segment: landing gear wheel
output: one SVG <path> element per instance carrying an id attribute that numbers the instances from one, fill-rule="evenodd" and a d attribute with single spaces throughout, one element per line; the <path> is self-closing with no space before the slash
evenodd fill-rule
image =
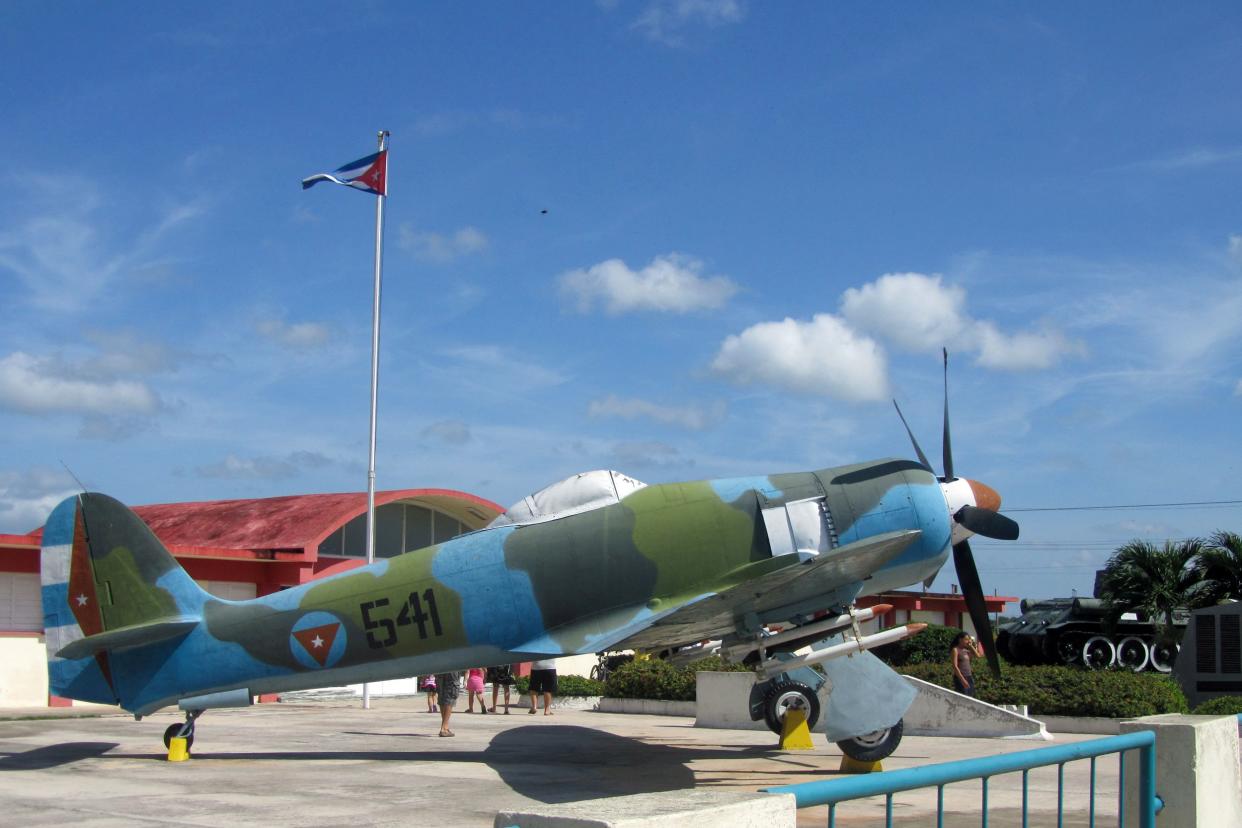
<path id="1" fill-rule="evenodd" d="M 165 731 L 163 737 L 163 741 L 166 749 L 170 747 L 172 738 L 182 735 L 181 731 L 186 724 L 180 723 L 176 723 L 168 727 Z M 194 738 L 194 726 L 192 721 L 188 726 L 188 732 L 185 736 L 186 742 L 186 750 L 189 751 L 193 744 Z"/>
<path id="2" fill-rule="evenodd" d="M 1116 650 L 1111 641 L 1102 636 L 1093 636 L 1084 644 L 1081 652 L 1084 665 L 1089 669 L 1096 670 L 1108 668 L 1116 662 Z"/>
<path id="3" fill-rule="evenodd" d="M 1116 659 L 1118 665 L 1137 673 L 1143 671 L 1149 660 L 1148 647 L 1140 638 L 1133 636 L 1127 636 L 1119 641 L 1116 646 Z"/>
<path id="4" fill-rule="evenodd" d="M 820 702 L 815 692 L 805 683 L 788 680 L 778 682 L 768 691 L 764 705 L 764 718 L 767 725 L 777 735 L 782 734 L 785 715 L 789 709 L 799 709 L 805 713 L 808 728 L 813 728 L 817 721 L 820 713 Z"/>
<path id="5" fill-rule="evenodd" d="M 901 742 L 904 726 L 904 720 L 900 720 L 891 727 L 836 742 L 837 747 L 849 758 L 862 762 L 878 762 L 892 754 Z"/>
<path id="6" fill-rule="evenodd" d="M 1149 658 L 1152 668 L 1161 673 L 1167 673 L 1171 672 L 1180 647 L 1176 644 L 1153 642 L 1149 645 Z"/>

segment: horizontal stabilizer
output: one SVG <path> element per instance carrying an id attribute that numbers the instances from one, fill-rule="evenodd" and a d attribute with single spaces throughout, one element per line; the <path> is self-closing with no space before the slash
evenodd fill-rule
<path id="1" fill-rule="evenodd" d="M 862 581 L 903 552 L 922 534 L 920 530 L 905 530 L 878 535 L 840 547 L 802 563 L 796 563 L 758 577 L 745 580 L 733 587 L 678 609 L 614 646 L 618 649 L 628 648 L 649 650 L 720 637 L 733 631 L 736 619 L 753 612 L 762 618 L 779 611 Z"/>
<path id="2" fill-rule="evenodd" d="M 152 644 L 186 635 L 199 623 L 198 619 L 190 618 L 174 618 L 122 627 L 76 640 L 61 648 L 55 655 L 63 659 L 77 659 L 92 655 L 97 652 Z"/>

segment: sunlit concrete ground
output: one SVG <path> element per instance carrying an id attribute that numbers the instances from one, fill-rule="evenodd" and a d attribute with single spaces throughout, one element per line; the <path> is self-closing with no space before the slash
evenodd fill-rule
<path id="1" fill-rule="evenodd" d="M 837 776 L 842 754 L 817 733 L 815 751 L 781 752 L 767 732 L 694 728 L 692 719 L 558 709 L 550 718 L 515 708 L 511 715 L 454 714 L 454 738 L 437 737 L 439 716 L 427 713 L 422 699 L 378 699 L 370 711 L 353 701 L 326 701 L 207 712 L 199 722 L 191 761 L 167 763 L 161 733 L 181 715 L 167 711 L 138 722 L 124 715 L 0 721 L 0 824 L 31 826 L 117 826 L 150 823 L 201 826 L 490 825 L 497 810 L 692 787 L 746 791 Z M 1033 749 L 1048 742 L 908 737 L 884 764 L 885 770 Z M 1022 775 L 1012 774 L 990 780 L 991 826 L 1018 825 Z M 1056 769 L 1030 773 L 1031 825 L 1056 825 Z M 980 784 L 976 781 L 946 788 L 946 825 L 979 825 Z M 1066 825 L 1087 825 L 1088 782 L 1086 761 L 1066 766 Z M 1098 761 L 1096 816 L 1104 824 L 1116 823 L 1118 771 L 1116 757 Z M 897 825 L 934 825 L 935 790 L 897 795 L 894 808 Z M 883 824 L 883 798 L 840 806 L 839 825 Z M 800 811 L 799 825 L 826 825 L 826 807 Z M 1058 734 L 1056 744 L 1091 739 L 1098 736 Z"/>

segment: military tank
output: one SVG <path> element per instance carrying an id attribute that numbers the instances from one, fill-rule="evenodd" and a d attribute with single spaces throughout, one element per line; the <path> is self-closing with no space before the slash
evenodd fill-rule
<path id="1" fill-rule="evenodd" d="M 1158 640 L 1157 623 L 1135 612 L 1124 613 L 1115 625 L 1107 626 L 1105 601 L 1093 598 L 1061 598 L 1035 601 L 1024 599 L 1020 604 L 1022 615 L 1017 619 L 1000 625 L 996 641 L 998 652 L 1012 663 L 1026 665 L 1045 664 L 1080 665 L 1092 670 L 1120 666 L 1138 672 L 1149 669 L 1164 673 L 1172 670 L 1178 647 L 1173 641 L 1180 640 L 1189 619 L 1188 613 L 1175 613 L 1173 634 L 1165 640 Z"/>

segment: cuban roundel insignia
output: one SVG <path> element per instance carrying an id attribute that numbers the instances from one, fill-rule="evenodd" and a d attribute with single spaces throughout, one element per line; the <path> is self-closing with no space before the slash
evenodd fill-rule
<path id="1" fill-rule="evenodd" d="M 313 669 L 330 667 L 336 664 L 344 654 L 346 647 L 346 632 L 340 620 L 332 614 L 320 611 L 307 613 L 293 625 L 290 637 L 290 648 L 295 659 L 304 666 Z"/>

